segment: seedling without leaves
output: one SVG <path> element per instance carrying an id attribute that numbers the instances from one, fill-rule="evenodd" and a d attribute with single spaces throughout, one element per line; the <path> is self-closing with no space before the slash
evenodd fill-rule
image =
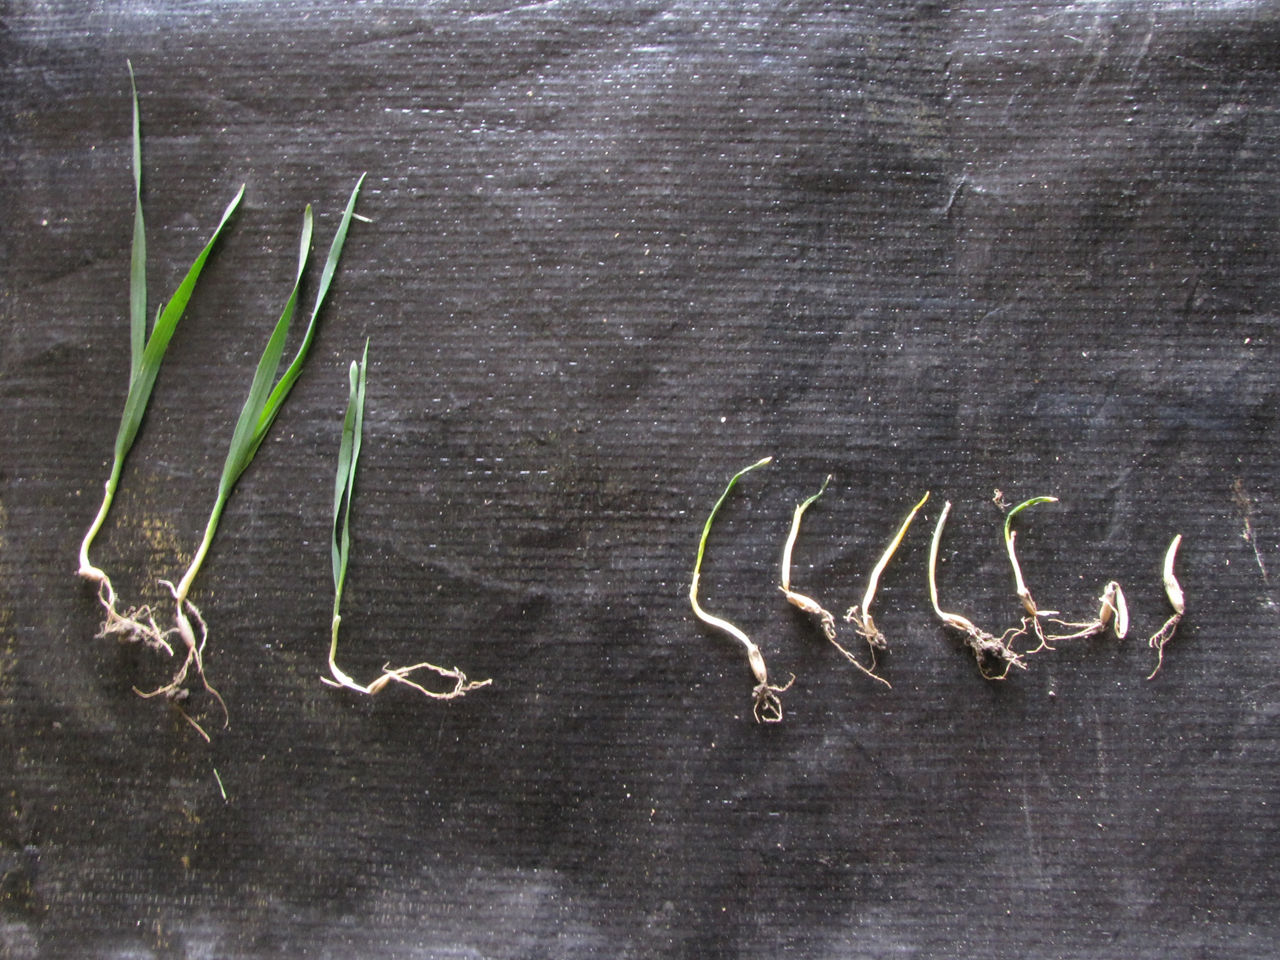
<path id="1" fill-rule="evenodd" d="M 251 463 L 301 372 L 317 327 L 317 321 L 341 255 L 362 181 L 363 175 L 353 189 L 329 250 L 319 283 L 309 322 L 295 356 L 273 388 L 272 383 L 279 369 L 290 324 L 296 310 L 300 286 L 310 251 L 313 223 L 311 206 L 305 209 L 295 281 L 281 316 L 277 322 L 260 359 L 249 391 L 235 427 L 219 483 L 214 505 L 201 542 L 190 565 L 176 587 L 171 582 L 162 581 L 174 598 L 176 630 L 186 649 L 185 661 L 168 684 L 143 696 L 178 696 L 193 664 L 204 686 L 221 704 L 221 699 L 209 685 L 204 672 L 203 657 L 207 636 L 206 624 L 199 611 L 187 596 L 210 548 L 224 508 L 238 480 Z M 200 637 L 198 641 L 191 619 L 199 626 Z"/>
<path id="2" fill-rule="evenodd" d="M 732 623 L 707 613 L 699 604 L 698 593 L 701 566 L 709 533 L 717 513 L 740 478 L 747 473 L 771 462 L 772 457 L 765 457 L 735 474 L 729 481 L 724 491 L 714 506 L 704 526 L 699 544 L 689 592 L 689 597 L 694 614 L 705 623 L 737 640 L 746 650 L 750 666 L 757 683 L 753 690 L 753 713 L 757 722 L 774 723 L 783 720 L 783 712 L 778 694 L 790 688 L 795 678 L 783 686 L 770 685 L 763 656 L 759 648 L 745 633 Z"/>
<path id="3" fill-rule="evenodd" d="M 219 224 L 169 300 L 158 311 L 151 333 L 147 333 L 146 244 L 141 189 L 142 176 L 139 110 L 133 69 L 129 64 L 132 96 L 132 165 L 135 201 L 130 274 L 130 330 L 131 356 L 129 384 L 122 418 L 116 435 L 112 468 L 105 483 L 102 503 L 80 546 L 78 575 L 97 585 L 99 598 L 106 616 L 98 636 L 114 636 L 124 640 L 136 640 L 173 654 L 165 634 L 157 627 L 149 607 L 143 606 L 120 613 L 117 609 L 117 595 L 106 572 L 92 563 L 88 553 L 110 510 L 127 456 L 135 440 L 167 348 L 191 298 L 208 257 L 244 193 L 243 185 L 225 210 Z"/>
<path id="4" fill-rule="evenodd" d="M 1012 640 L 1026 633 L 1027 621 L 1025 617 L 1020 628 L 1011 628 L 999 637 L 980 629 L 970 620 L 958 614 L 945 612 L 940 608 L 937 597 L 936 574 L 937 556 L 942 532 L 952 504 L 947 501 L 935 528 L 931 544 L 928 573 L 931 602 L 936 614 L 946 626 L 963 634 L 967 645 L 974 654 L 984 679 L 1005 680 L 1011 667 L 1026 668 L 1022 656 L 1011 648 Z M 999 672 L 991 672 L 986 665 L 992 661 L 1000 667 Z"/>
<path id="5" fill-rule="evenodd" d="M 909 512 L 875 566 L 870 576 L 861 606 L 850 607 L 845 613 L 845 621 L 855 625 L 856 632 L 867 641 L 871 651 L 872 661 L 872 669 L 874 670 L 877 651 L 887 650 L 887 640 L 872 618 L 870 608 L 875 596 L 880 578 L 902 541 L 914 518 L 929 498 L 930 494 L 926 493 Z"/>
<path id="6" fill-rule="evenodd" d="M 365 400 L 368 345 L 367 340 L 361 360 L 350 364 L 348 402 L 343 424 L 334 494 L 331 550 L 335 593 L 331 626 L 329 666 L 333 679 L 322 677 L 321 681 L 330 686 L 348 689 L 365 695 L 375 695 L 391 682 L 403 684 L 430 698 L 448 700 L 463 696 L 469 691 L 491 684 L 491 680 L 471 681 L 457 668 L 447 669 L 425 662 L 393 669 L 385 664 L 382 675 L 366 685 L 359 684 L 337 665 L 336 658 L 340 622 L 340 605 L 347 572 L 350 548 L 350 511 L 361 444 Z M 427 670 L 454 681 L 454 689 L 443 693 L 429 690 L 409 677 L 420 670 Z"/>
<path id="7" fill-rule="evenodd" d="M 1182 539 L 1180 534 L 1174 537 L 1166 553 L 1163 568 L 1163 581 L 1170 604 L 1174 611 L 1158 632 L 1149 638 L 1149 646 L 1157 651 L 1157 664 L 1147 679 L 1153 679 L 1162 667 L 1164 646 L 1172 639 L 1185 612 L 1185 597 L 1174 572 L 1175 558 Z"/>
<path id="8" fill-rule="evenodd" d="M 1127 634 L 1129 622 L 1127 604 L 1120 584 L 1116 581 L 1111 581 L 1106 584 L 1102 595 L 1099 599 L 1100 607 L 1098 615 L 1094 620 L 1082 622 L 1069 622 L 1056 619 L 1050 621 L 1074 632 L 1063 634 L 1050 634 L 1047 639 L 1052 642 L 1090 637 L 1104 632 L 1108 625 L 1113 625 L 1114 634 L 1119 639 L 1123 639 Z"/>
<path id="9" fill-rule="evenodd" d="M 1016 593 L 1024 608 L 1030 616 L 1030 623 L 1041 645 L 1033 653 L 1050 647 L 1039 621 L 1041 616 L 1056 616 L 1059 611 L 1039 609 L 1025 582 L 1016 553 L 1015 542 L 1017 533 L 1011 529 L 1014 516 L 1024 509 L 1035 505 L 1058 502 L 1056 497 L 1041 496 L 1032 498 L 1022 502 L 1007 511 L 1003 527 L 1004 544 L 1014 573 Z M 993 498 L 998 506 L 1003 505 L 1003 497 L 998 489 Z"/>

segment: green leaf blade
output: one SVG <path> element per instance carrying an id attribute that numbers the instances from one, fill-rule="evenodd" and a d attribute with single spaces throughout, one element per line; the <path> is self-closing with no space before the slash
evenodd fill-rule
<path id="1" fill-rule="evenodd" d="M 300 375 L 316 330 L 320 311 L 325 300 L 343 250 L 358 196 L 366 175 L 362 174 L 351 193 L 338 228 L 332 241 L 322 273 L 306 331 L 293 359 L 267 400 L 259 417 L 253 451 L 260 446 L 294 384 Z"/>
<path id="2" fill-rule="evenodd" d="M 146 341 L 147 301 L 146 278 L 146 238 L 141 193 L 142 168 L 141 157 L 140 121 L 137 90 L 132 64 L 128 63 L 132 96 L 132 168 L 135 205 L 130 270 L 130 315 L 131 349 L 130 384 L 137 377 L 142 364 Z"/>
<path id="3" fill-rule="evenodd" d="M 132 377 L 115 445 L 115 459 L 122 462 L 135 440 L 166 350 L 189 302 L 209 255 L 243 196 L 245 188 L 242 186 L 225 210 L 217 227 L 203 249 L 193 262 L 179 286 L 161 311 L 146 343 L 136 375 Z"/>
<path id="4" fill-rule="evenodd" d="M 361 360 L 350 364 L 348 403 L 344 418 L 335 485 L 333 520 L 332 555 L 335 590 L 335 615 L 341 597 L 348 563 L 350 544 L 350 511 L 361 444 L 366 390 L 368 339 Z"/>
<path id="5" fill-rule="evenodd" d="M 289 297 L 261 355 L 249 390 L 238 418 L 229 447 L 219 485 L 219 496 L 228 496 L 232 487 L 247 467 L 261 442 L 257 437 L 260 418 L 268 400 L 276 374 L 282 359 L 289 328 L 296 309 L 313 233 L 313 209 L 308 205 L 304 212 L 297 269 Z"/>

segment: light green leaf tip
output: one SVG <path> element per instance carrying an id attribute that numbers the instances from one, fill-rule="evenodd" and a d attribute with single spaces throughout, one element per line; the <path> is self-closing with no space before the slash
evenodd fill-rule
<path id="1" fill-rule="evenodd" d="M 1059 498 L 1047 496 L 1041 496 L 1026 500 L 1018 504 L 1009 510 L 1005 517 L 1003 529 L 1005 542 L 1008 543 L 1011 533 L 1011 526 L 1014 516 L 1024 509 L 1033 506 L 1046 503 L 1057 503 Z"/>

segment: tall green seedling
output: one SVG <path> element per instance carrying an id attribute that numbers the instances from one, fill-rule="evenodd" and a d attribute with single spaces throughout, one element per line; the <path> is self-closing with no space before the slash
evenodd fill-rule
<path id="1" fill-rule="evenodd" d="M 142 201 L 142 174 L 139 106 L 133 70 L 129 63 L 132 99 L 132 166 L 134 189 L 134 212 L 130 275 L 130 333 L 131 353 L 129 383 L 122 417 L 115 439 L 113 464 L 105 484 L 102 503 L 80 546 L 78 575 L 97 585 L 99 598 L 107 616 L 98 635 L 141 641 L 171 652 L 165 633 L 158 628 L 148 607 L 137 607 L 122 613 L 117 610 L 117 596 L 108 574 L 90 560 L 89 552 L 112 506 L 126 458 L 138 434 L 164 355 L 190 300 L 209 255 L 244 194 L 243 185 L 222 214 L 221 221 L 168 301 L 160 308 L 149 334 L 147 330 L 146 235 Z"/>
<path id="2" fill-rule="evenodd" d="M 361 360 L 350 364 L 348 403 L 343 423 L 333 501 L 333 522 L 331 549 L 334 586 L 334 598 L 328 663 L 332 678 L 322 677 L 324 684 L 374 696 L 391 682 L 407 686 L 430 698 L 448 700 L 463 696 L 470 691 L 490 684 L 492 680 L 470 681 L 459 668 L 443 668 L 428 662 L 395 668 L 384 665 L 382 674 L 367 685 L 361 685 L 336 664 L 340 620 L 340 608 L 350 554 L 350 512 L 361 445 L 365 403 L 368 344 L 367 340 Z M 453 680 L 454 687 L 446 692 L 432 691 L 409 677 L 422 669 Z"/>
<path id="3" fill-rule="evenodd" d="M 272 385 L 280 366 L 290 324 L 296 310 L 300 287 L 310 251 L 313 223 L 312 207 L 305 208 L 295 281 L 284 308 L 262 354 L 231 439 L 210 518 L 190 566 L 176 586 L 168 581 L 160 581 L 171 592 L 175 605 L 175 630 L 186 648 L 186 659 L 168 684 L 143 696 L 176 695 L 181 689 L 193 664 L 206 689 L 217 696 L 204 674 L 203 656 L 207 638 L 207 626 L 198 608 L 188 599 L 191 587 L 207 555 L 225 506 L 239 478 L 249 466 L 303 369 L 317 326 L 318 318 L 340 259 L 363 178 L 363 174 L 351 193 L 325 262 L 307 327 L 294 358 L 274 386 Z M 192 619 L 200 630 L 198 641 Z"/>

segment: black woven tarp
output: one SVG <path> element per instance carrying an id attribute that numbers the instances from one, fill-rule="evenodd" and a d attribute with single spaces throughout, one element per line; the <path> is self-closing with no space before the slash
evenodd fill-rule
<path id="1" fill-rule="evenodd" d="M 6 957 L 1271 957 L 1277 952 L 1280 719 L 1276 382 L 1280 283 L 1280 16 L 1272 3 L 649 3 L 45 2 L 0 3 L 0 393 L 0 954 Z M 193 596 L 211 626 L 206 669 L 227 701 L 231 727 L 198 690 L 186 706 L 213 735 L 207 745 L 173 708 L 130 689 L 164 682 L 172 665 L 140 649 L 94 638 L 101 612 L 75 571 L 77 547 L 97 505 L 128 384 L 129 59 L 139 79 L 153 305 L 171 290 L 241 182 L 248 192 L 173 342 L 113 512 L 94 550 L 126 599 L 170 612 L 156 579 L 178 577 L 200 539 L 242 394 L 291 282 L 302 207 L 315 203 L 321 254 L 356 177 L 370 174 L 307 370 L 233 498 Z M 940 603 L 994 629 L 1019 620 L 992 491 L 1061 499 L 1019 515 L 1019 553 L 1036 599 L 1076 620 L 1094 615 L 1104 582 L 1121 580 L 1133 615 L 1130 636 L 1063 643 L 994 684 L 932 613 L 925 576 L 930 534 L 945 500 L 954 503 L 939 555 Z M 447 705 L 395 688 L 365 699 L 321 685 L 330 632 L 329 520 L 347 367 L 370 337 L 369 396 L 343 630 L 343 666 L 365 682 L 386 662 L 456 665 L 493 685 Z M 795 586 L 842 613 L 910 504 L 932 491 L 876 595 L 888 690 L 854 670 L 778 592 L 779 562 L 793 508 L 830 474 L 796 544 Z M 708 542 L 701 600 L 756 638 L 783 693 L 784 723 L 756 725 L 742 649 L 692 618 L 686 595 L 701 524 L 732 473 L 771 453 L 727 501 Z M 1169 614 L 1159 567 L 1173 534 L 1188 611 L 1158 676 L 1145 640 Z"/>

